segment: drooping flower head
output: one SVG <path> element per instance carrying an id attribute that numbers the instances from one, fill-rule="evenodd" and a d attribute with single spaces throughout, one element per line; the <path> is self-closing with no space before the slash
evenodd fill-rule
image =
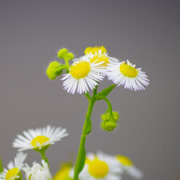
<path id="1" fill-rule="evenodd" d="M 112 57 L 108 56 L 108 54 L 106 48 L 103 46 L 96 46 L 92 47 L 87 47 L 84 52 L 85 54 L 86 55 L 81 58 L 91 61 L 90 62 L 98 63 L 102 63 L 98 66 L 100 67 L 103 68 L 101 67 L 106 68 L 108 66 L 109 66 L 110 63 L 114 62 L 118 62 L 117 58 Z"/>
<path id="2" fill-rule="evenodd" d="M 120 175 L 122 172 L 122 170 L 118 162 L 115 157 L 103 154 L 103 153 L 100 152 L 96 154 L 91 154 L 91 153 L 87 155 L 85 166 L 83 170 L 80 175 L 80 179 L 93 180 L 120 180 Z"/>
<path id="3" fill-rule="evenodd" d="M 140 90 L 144 90 L 146 85 L 147 87 L 149 84 L 148 76 L 144 73 L 146 72 L 141 71 L 141 68 L 136 69 L 136 66 L 130 63 L 128 59 L 127 62 L 123 61 L 124 62 L 114 63 L 110 64 L 108 68 L 107 69 L 107 75 L 110 81 L 111 79 L 115 85 L 116 83 L 118 87 L 119 86 L 124 86 L 125 89 L 135 90 L 136 91 Z"/>
<path id="4" fill-rule="evenodd" d="M 14 159 L 14 162 L 12 161 L 9 163 L 7 167 L 8 167 L 6 170 L 6 167 L 2 173 L 1 172 L 0 179 L 10 180 L 14 180 L 17 179 L 21 177 L 21 170 L 23 166 L 23 164 L 25 160 L 27 155 L 21 152 L 19 152 Z"/>
<path id="5" fill-rule="evenodd" d="M 121 166 L 127 174 L 128 174 L 134 178 L 138 179 L 142 179 L 143 175 L 143 174 L 139 169 L 134 166 L 132 161 L 127 157 L 122 155 L 117 155 L 116 157 L 119 162 Z"/>
<path id="6" fill-rule="evenodd" d="M 25 166 L 24 165 L 23 169 L 25 173 L 25 176 L 26 180 L 52 180 L 52 178 L 51 174 L 49 170 L 48 164 L 43 160 L 41 161 L 42 165 L 38 163 L 34 162 L 32 167 L 29 167 L 26 163 Z"/>
<path id="7" fill-rule="evenodd" d="M 65 76 L 61 79 L 64 81 L 63 84 L 65 91 L 66 89 L 68 93 L 70 93 L 74 94 L 76 91 L 80 94 L 85 93 L 89 91 L 89 89 L 94 89 L 97 84 L 103 79 L 103 75 L 101 74 L 102 70 L 97 67 L 99 65 L 102 63 L 92 63 L 88 61 L 83 60 L 79 60 L 79 61 L 74 62 L 70 68 L 69 73 L 63 75 Z"/>
<path id="8" fill-rule="evenodd" d="M 90 62 L 96 62 L 94 63 L 104 62 L 100 65 L 103 66 L 107 66 L 110 62 L 110 60 L 108 56 L 106 48 L 103 46 L 97 46 L 93 47 L 87 47 L 84 52 L 86 54 L 84 55 L 88 57 Z"/>
<path id="9" fill-rule="evenodd" d="M 46 128 L 32 130 L 32 129 L 23 132 L 23 135 L 18 135 L 14 142 L 13 143 L 13 147 L 18 148 L 19 148 L 19 151 L 21 151 L 29 149 L 41 150 L 43 148 L 48 148 L 49 146 L 49 145 L 53 144 L 57 141 L 59 141 L 64 137 L 68 135 L 66 131 L 66 129 L 62 129 L 61 127 L 56 128 L 48 125 Z"/>

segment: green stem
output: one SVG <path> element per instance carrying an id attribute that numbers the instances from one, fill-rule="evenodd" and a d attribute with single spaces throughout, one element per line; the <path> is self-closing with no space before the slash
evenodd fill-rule
<path id="1" fill-rule="evenodd" d="M 56 72 L 61 71 L 64 69 L 67 71 L 69 68 L 69 66 L 65 65 L 61 65 L 55 69 Z"/>
<path id="2" fill-rule="evenodd" d="M 106 102 L 108 106 L 108 111 L 109 111 L 111 118 L 112 116 L 112 105 L 109 99 L 105 97 L 99 97 L 98 100 L 102 100 L 106 101 Z"/>
<path id="3" fill-rule="evenodd" d="M 49 166 L 49 162 L 46 156 L 45 155 L 45 150 L 42 150 L 41 152 L 42 160 L 44 160 Z"/>
<path id="4" fill-rule="evenodd" d="M 84 166 L 85 162 L 86 155 L 85 144 L 87 135 L 91 132 L 91 116 L 94 104 L 95 104 L 96 98 L 95 100 L 96 91 L 95 89 L 92 97 L 90 97 L 90 96 L 86 94 L 87 97 L 89 101 L 89 104 L 88 109 L 86 115 L 85 122 L 84 124 L 82 133 L 80 142 L 79 149 L 76 162 L 75 166 L 74 179 L 74 180 L 78 180 L 78 177 Z"/>
<path id="5" fill-rule="evenodd" d="M 4 172 L 3 171 L 3 166 L 1 156 L 0 157 L 0 173 Z"/>
<path id="6" fill-rule="evenodd" d="M 91 98 L 91 97 L 88 92 L 83 94 L 88 98 L 89 101 Z"/>
<path id="7" fill-rule="evenodd" d="M 65 57 L 64 60 L 67 67 L 69 67 L 69 58 Z M 66 73 L 69 73 L 69 68 L 66 68 Z"/>

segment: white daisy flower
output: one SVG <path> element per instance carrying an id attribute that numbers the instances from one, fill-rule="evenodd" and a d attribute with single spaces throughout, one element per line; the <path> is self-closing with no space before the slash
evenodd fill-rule
<path id="1" fill-rule="evenodd" d="M 106 68 L 110 63 L 114 62 L 118 62 L 118 59 L 113 57 L 108 56 L 108 54 L 106 48 L 103 46 L 97 46 L 93 47 L 87 47 L 84 52 L 86 54 L 80 58 L 84 60 L 87 60 L 92 63 L 102 63 L 98 66 L 100 67 L 102 67 Z M 73 60 L 76 61 L 80 59 L 78 58 L 76 59 Z"/>
<path id="2" fill-rule="evenodd" d="M 32 149 L 41 150 L 43 147 L 46 148 L 50 145 L 56 143 L 54 142 L 59 141 L 64 137 L 68 135 L 66 131 L 66 129 L 62 129 L 61 127 L 56 128 L 48 125 L 46 128 L 32 130 L 32 129 L 23 132 L 23 135 L 18 135 L 14 142 L 13 143 L 13 147 L 18 148 L 19 148 L 19 151 L 27 150 L 28 149 Z"/>
<path id="3" fill-rule="evenodd" d="M 34 162 L 32 167 L 29 167 L 26 163 L 25 166 L 24 165 L 23 169 L 25 173 L 25 176 L 26 180 L 52 180 L 52 178 L 51 174 L 49 170 L 48 164 L 43 160 L 41 161 L 42 165 L 41 165 L 38 163 Z"/>
<path id="4" fill-rule="evenodd" d="M 119 164 L 119 163 L 115 157 L 103 154 L 104 153 L 98 152 L 100 153 L 94 154 L 91 153 L 87 155 L 87 157 L 84 169 L 83 170 L 80 174 L 80 179 L 93 180 L 120 180 L 121 178 L 120 176 L 122 172 L 122 170 Z"/>
<path id="5" fill-rule="evenodd" d="M 64 81 L 63 84 L 65 90 L 67 90 L 67 92 L 73 94 L 77 91 L 78 94 L 86 93 L 89 91 L 89 87 L 91 89 L 94 89 L 97 84 L 98 86 L 98 82 L 102 80 L 103 80 L 103 74 L 101 74 L 102 70 L 96 67 L 102 63 L 91 63 L 87 61 L 80 60 L 75 62 L 74 62 L 70 68 L 70 69 L 69 73 L 65 74 L 62 79 Z"/>
<path id="6" fill-rule="evenodd" d="M 148 76 L 144 73 L 146 72 L 141 71 L 141 68 L 136 69 L 136 66 L 131 64 L 127 59 L 127 62 L 124 61 L 119 63 L 114 63 L 110 64 L 107 68 L 107 75 L 110 81 L 111 79 L 115 85 L 116 83 L 118 87 L 119 86 L 121 85 L 124 86 L 125 90 L 126 88 L 128 89 L 137 91 L 139 90 L 143 90 L 146 88 L 143 86 L 147 86 L 149 85 L 149 81 Z"/>
<path id="7" fill-rule="evenodd" d="M 27 156 L 28 155 L 21 152 L 19 152 L 14 159 L 14 162 L 11 161 L 8 165 L 7 168 L 8 166 L 7 170 L 6 167 L 1 174 L 0 177 L 0 179 L 11 180 L 15 180 L 16 178 L 20 178 L 21 176 L 21 172 L 20 172 L 24 162 Z"/>
<path id="8" fill-rule="evenodd" d="M 136 179 L 142 179 L 143 175 L 143 174 L 139 169 L 134 166 L 132 161 L 127 157 L 125 156 L 120 155 L 116 156 L 116 157 L 119 162 L 121 166 L 125 171 L 127 173 L 131 176 Z"/>

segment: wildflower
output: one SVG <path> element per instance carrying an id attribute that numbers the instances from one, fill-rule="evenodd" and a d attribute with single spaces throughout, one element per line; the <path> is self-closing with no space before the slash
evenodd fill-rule
<path id="1" fill-rule="evenodd" d="M 80 60 L 75 62 L 74 62 L 70 68 L 70 69 L 69 73 L 65 74 L 63 78 L 61 79 L 64 81 L 63 84 L 65 91 L 66 89 L 68 93 L 72 93 L 73 95 L 76 91 L 80 94 L 85 93 L 89 91 L 89 88 L 93 90 L 98 83 L 100 81 L 103 79 L 103 75 L 99 72 L 101 72 L 101 69 L 97 68 L 98 65 L 102 63 L 91 63 L 87 61 Z"/>
<path id="2" fill-rule="evenodd" d="M 26 180 L 52 180 L 52 178 L 51 174 L 49 170 L 48 164 L 43 160 L 41 161 L 42 165 L 41 165 L 38 163 L 34 162 L 32 167 L 30 167 L 26 164 L 23 168 L 24 172 L 25 172 L 25 176 Z"/>
<path id="3" fill-rule="evenodd" d="M 120 179 L 120 175 L 122 171 L 122 170 L 120 167 L 118 162 L 115 157 L 103 154 L 103 153 L 100 152 L 95 155 L 96 154 L 88 154 L 86 160 L 85 166 L 83 170 L 80 175 L 80 179 L 93 180 L 118 180 Z"/>
<path id="4" fill-rule="evenodd" d="M 32 130 L 32 129 L 23 132 L 23 135 L 18 135 L 14 142 L 13 143 L 13 147 L 18 148 L 19 148 L 19 151 L 21 151 L 29 149 L 41 150 L 43 148 L 47 148 L 52 144 L 53 144 L 57 141 L 59 141 L 64 137 L 68 135 L 66 132 L 66 129 L 62 129 L 61 127 L 58 128 L 52 127 L 48 125 L 46 128 Z"/>
<path id="5" fill-rule="evenodd" d="M 136 66 L 131 64 L 127 59 L 127 62 L 123 61 L 124 62 L 114 63 L 110 64 L 108 68 L 107 69 L 107 75 L 110 81 L 111 79 L 115 85 L 116 83 L 118 87 L 119 86 L 121 85 L 124 86 L 125 90 L 126 88 L 128 89 L 137 91 L 139 90 L 143 90 L 146 88 L 143 86 L 147 86 L 149 85 L 149 81 L 147 77 L 149 77 L 144 73 L 146 72 L 141 71 L 141 68 L 136 69 Z"/>
<path id="6" fill-rule="evenodd" d="M 121 166 L 125 171 L 126 172 L 131 176 L 134 178 L 138 179 L 142 179 L 143 175 L 143 173 L 133 165 L 133 163 L 128 157 L 120 155 L 116 156 L 116 157 L 119 162 Z"/>
<path id="7" fill-rule="evenodd" d="M 1 172 L 0 179 L 10 180 L 14 180 L 21 177 L 21 171 L 22 167 L 27 155 L 21 152 L 19 152 L 14 159 L 14 162 L 11 161 L 8 165 L 7 168 L 8 166 L 7 170 L 6 167 L 2 173 Z"/>
<path id="8" fill-rule="evenodd" d="M 104 67 L 105 68 L 112 62 L 118 62 L 117 58 L 115 58 L 108 56 L 108 54 L 106 48 L 103 46 L 96 46 L 92 47 L 87 47 L 84 52 L 85 55 L 82 57 L 80 57 L 84 60 L 87 60 L 92 63 L 102 63 L 98 66 L 100 67 Z M 79 59 L 74 59 L 77 60 Z"/>

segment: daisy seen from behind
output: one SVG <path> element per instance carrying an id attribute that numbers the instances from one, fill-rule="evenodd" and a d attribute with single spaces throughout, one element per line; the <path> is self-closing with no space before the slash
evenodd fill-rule
<path id="1" fill-rule="evenodd" d="M 80 179 L 93 180 L 120 180 L 121 178 L 121 176 L 122 170 L 116 158 L 115 157 L 104 154 L 101 152 L 96 153 L 98 154 L 91 154 L 93 153 L 88 154 L 86 159 L 85 166 L 80 175 Z"/>
<path id="2" fill-rule="evenodd" d="M 14 159 L 14 163 L 13 161 L 10 162 L 0 175 L 0 179 L 10 180 L 14 180 L 20 178 L 21 178 L 21 170 L 23 166 L 23 164 L 27 156 L 28 155 L 21 152 L 19 152 Z"/>
<path id="3" fill-rule="evenodd" d="M 120 164 L 120 165 L 125 172 L 126 173 L 130 175 L 132 177 L 136 179 L 141 179 L 143 178 L 143 174 L 139 169 L 134 166 L 132 161 L 127 157 L 122 155 L 117 155 L 116 157 Z"/>
<path id="4" fill-rule="evenodd" d="M 102 63 L 97 67 L 106 68 L 110 63 L 114 62 L 118 62 L 117 58 L 112 57 L 108 56 L 107 49 L 103 46 L 95 46 L 93 47 L 87 47 L 84 52 L 85 55 L 81 57 L 82 59 L 87 60 L 92 63 Z M 75 59 L 75 60 L 79 60 L 77 59 L 79 58 Z"/>
<path id="5" fill-rule="evenodd" d="M 124 86 L 125 89 L 128 89 L 136 91 L 143 90 L 146 88 L 144 87 L 149 85 L 149 80 L 147 75 L 139 68 L 136 69 L 136 65 L 134 65 L 128 60 L 125 62 L 126 61 L 115 63 L 110 64 L 107 69 L 107 73 L 108 79 L 114 81 L 112 82 L 118 86 Z"/>
<path id="6" fill-rule="evenodd" d="M 90 90 L 89 89 L 93 90 L 98 83 L 99 82 L 102 80 L 103 80 L 104 75 L 100 72 L 102 72 L 102 69 L 98 68 L 99 65 L 103 63 L 102 62 L 96 63 L 83 60 L 78 60 L 80 61 L 75 61 L 69 69 L 69 73 L 63 75 L 63 76 L 62 80 L 64 81 L 63 84 L 64 89 L 69 93 L 73 94 L 76 92 L 80 94 L 85 93 L 86 93 Z"/>
<path id="7" fill-rule="evenodd" d="M 67 136 L 68 135 L 66 131 L 66 129 L 62 129 L 61 127 L 56 128 L 48 125 L 48 126 L 41 129 L 34 129 L 36 130 L 31 129 L 23 132 L 23 135 L 18 135 L 16 139 L 15 139 L 13 143 L 13 147 L 18 148 L 20 152 L 21 151 L 31 149 L 38 150 L 36 151 L 40 151 L 43 149 L 47 149 L 50 145 L 55 143 L 56 141 L 60 141 L 62 138 Z"/>
<path id="8" fill-rule="evenodd" d="M 25 166 L 23 168 L 24 173 L 25 171 L 25 176 L 26 180 L 52 180 L 52 178 L 51 174 L 49 170 L 48 164 L 43 160 L 41 161 L 42 165 L 38 163 L 34 162 L 32 167 L 29 167 L 26 163 Z"/>

